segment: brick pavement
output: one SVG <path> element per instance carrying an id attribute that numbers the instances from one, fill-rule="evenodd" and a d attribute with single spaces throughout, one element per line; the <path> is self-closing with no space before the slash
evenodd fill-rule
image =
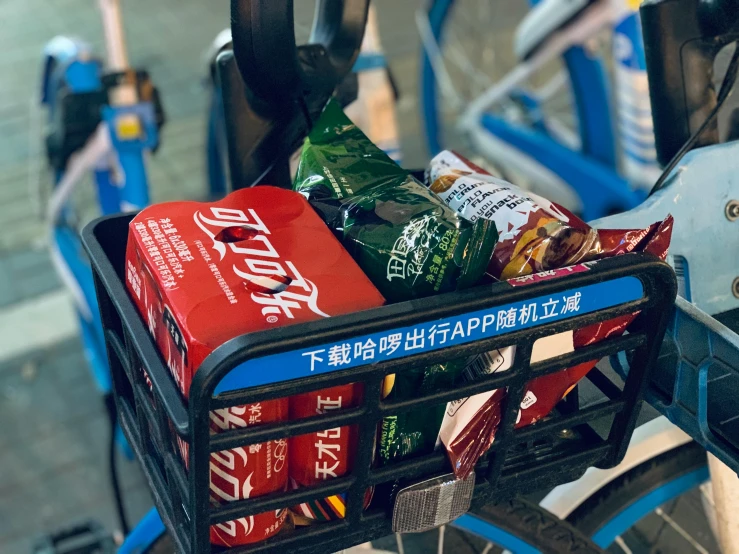
<path id="1" fill-rule="evenodd" d="M 104 406 L 88 370 L 79 341 L 74 339 L 40 352 L 35 352 L 0 365 L 0 419 L 3 423 L 0 435 L 0 551 L 4 554 L 28 554 L 34 537 L 84 519 L 95 518 L 112 530 L 118 526 L 108 480 L 107 460 L 108 426 Z M 135 522 L 151 507 L 148 490 L 136 463 L 121 459 L 119 472 L 130 518 Z"/>

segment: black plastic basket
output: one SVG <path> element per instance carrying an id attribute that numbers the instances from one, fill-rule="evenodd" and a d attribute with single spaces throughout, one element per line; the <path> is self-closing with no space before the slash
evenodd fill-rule
<path id="1" fill-rule="evenodd" d="M 554 486 L 578 477 L 589 467 L 611 468 L 623 458 L 635 424 L 649 368 L 655 362 L 676 292 L 675 276 L 670 267 L 648 255 L 628 255 L 590 264 L 587 270 L 522 286 L 500 283 L 338 317 L 240 336 L 219 347 L 197 370 L 186 404 L 124 286 L 124 256 L 130 215 L 105 218 L 89 224 L 82 237 L 91 258 L 112 373 L 120 423 L 142 465 L 164 523 L 173 537 L 179 553 L 208 553 L 210 525 L 341 493 L 346 493 L 346 518 L 281 533 L 263 543 L 232 549 L 228 552 L 331 552 L 393 533 L 393 502 L 397 499 L 377 494 L 368 510 L 363 507 L 364 492 L 370 486 L 401 482 L 403 487 L 451 472 L 445 453 L 438 452 L 378 468 L 372 467 L 376 426 L 384 416 L 443 403 L 503 386 L 509 389 L 493 448 L 477 465 L 472 508 L 500 498 Z M 543 305 L 579 293 L 578 308 L 507 329 L 438 349 L 417 350 L 386 361 L 318 374 L 285 381 L 277 372 L 259 386 L 223 393 L 225 377 L 240 365 L 272 355 L 286 356 L 377 333 L 406 332 L 443 321 L 463 321 L 527 304 Z M 359 425 L 360 434 L 352 472 L 318 486 L 215 506 L 209 500 L 209 453 L 350 424 Z M 364 383 L 364 400 L 360 407 L 301 420 L 234 430 L 211 436 L 208 411 L 349 383 Z M 627 350 L 633 358 L 627 382 L 615 382 L 595 368 L 588 376 L 599 392 L 598 401 L 581 408 L 572 393 L 552 415 L 534 425 L 516 430 L 514 426 L 527 381 L 577 364 Z M 381 379 L 390 374 L 512 345 L 518 345 L 513 368 L 462 386 L 391 403 L 380 401 Z M 529 363 L 536 339 L 640 311 L 628 333 L 544 362 Z M 188 472 L 172 443 L 174 432 L 190 444 Z M 145 367 L 153 385 L 153 397 L 140 369 Z"/>

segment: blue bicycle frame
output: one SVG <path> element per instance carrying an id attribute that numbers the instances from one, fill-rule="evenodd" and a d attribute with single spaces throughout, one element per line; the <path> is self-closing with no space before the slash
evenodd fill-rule
<path id="1" fill-rule="evenodd" d="M 657 169 L 650 110 L 644 112 L 643 101 L 633 102 L 629 99 L 641 93 L 649 102 L 646 86 L 646 67 L 638 13 L 632 10 L 613 27 L 616 48 L 618 85 L 618 127 L 612 116 L 608 79 L 602 60 L 582 46 L 572 46 L 562 56 L 570 80 L 579 127 L 581 147 L 577 151 L 563 144 L 547 130 L 537 99 L 521 90 L 511 96 L 521 100 L 533 122 L 531 126 L 519 124 L 488 111 L 482 114 L 478 124 L 482 130 L 518 151 L 533 163 L 542 166 L 574 189 L 581 201 L 583 219 L 589 220 L 637 207 L 645 197 L 644 189 L 635 188 L 621 173 L 618 152 L 622 151 L 623 165 L 626 173 L 642 176 L 646 184 Z M 439 109 L 435 76 L 429 53 L 424 49 L 422 61 L 421 89 L 428 147 L 432 156 L 442 149 L 438 119 Z M 443 29 L 454 0 L 436 1 L 428 14 L 431 33 L 438 44 L 443 43 Z M 530 0 L 534 10 L 543 0 Z"/>
<path id="2" fill-rule="evenodd" d="M 145 167 L 145 153 L 155 148 L 159 140 L 154 108 L 150 101 L 123 107 L 105 106 L 101 115 L 102 124 L 107 126 L 113 151 L 113 164 L 103 162 L 94 169 L 94 177 L 100 209 L 104 215 L 140 208 L 149 203 L 148 185 Z M 76 292 L 78 318 L 84 350 L 98 389 L 105 396 L 111 394 L 111 383 L 102 328 L 98 316 L 98 309 L 91 269 L 84 255 L 76 229 L 66 226 L 62 215 L 53 227 L 53 249 L 66 268 L 66 281 Z M 48 44 L 44 51 L 45 57 L 42 84 L 42 104 L 47 106 L 50 124 L 54 122 L 62 93 L 81 94 L 99 92 L 103 90 L 101 61 L 93 57 L 91 46 L 81 41 L 58 36 Z M 132 116 L 139 122 L 141 132 L 136 136 L 128 136 L 118 127 L 121 116 Z M 117 440 L 130 460 L 134 457 L 120 433 Z M 63 179 L 64 173 L 60 171 L 56 176 L 57 185 Z"/>
<path id="3" fill-rule="evenodd" d="M 148 186 L 144 158 L 145 152 L 154 149 L 159 141 L 152 103 L 142 103 L 132 106 L 103 108 L 103 120 L 110 130 L 111 141 L 116 154 L 118 167 L 97 167 L 94 173 L 100 207 L 103 215 L 138 209 L 149 203 Z M 83 293 L 89 312 L 83 307 L 78 309 L 84 346 L 99 389 L 104 394 L 109 393 L 111 387 L 101 327 L 98 318 L 88 316 L 97 313 L 97 304 L 91 271 L 82 251 L 76 231 L 59 224 L 54 228 L 54 242 Z M 90 47 L 84 43 L 67 39 L 54 39 L 45 49 L 46 54 L 42 101 L 49 109 L 50 122 L 54 118 L 58 93 L 64 88 L 74 93 L 81 93 L 102 90 L 102 65 L 99 60 L 90 60 Z M 121 138 L 116 130 L 116 121 L 123 114 L 135 114 L 142 124 L 143 132 L 140 138 Z M 57 183 L 64 177 L 61 173 L 56 176 Z"/>

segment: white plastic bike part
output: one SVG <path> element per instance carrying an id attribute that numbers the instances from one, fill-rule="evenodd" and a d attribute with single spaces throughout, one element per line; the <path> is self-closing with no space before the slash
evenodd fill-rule
<path id="1" fill-rule="evenodd" d="M 207 71 L 210 71 L 210 67 L 222 49 L 232 41 L 232 33 L 230 27 L 221 31 L 212 42 L 203 56 L 203 62 L 206 66 Z"/>
<path id="2" fill-rule="evenodd" d="M 71 293 L 74 300 L 80 312 L 85 319 L 92 322 L 93 314 L 81 288 L 53 239 L 54 230 L 74 190 L 84 176 L 94 168 L 105 162 L 112 152 L 112 146 L 108 126 L 102 121 L 94 133 L 82 149 L 71 156 L 67 164 L 66 171 L 50 196 L 47 208 L 46 218 L 51 248 L 51 260 L 61 280 Z"/>
<path id="3" fill-rule="evenodd" d="M 579 480 L 556 487 L 540 502 L 540 506 L 546 509 L 561 519 L 565 519 L 586 500 L 607 484 L 644 462 L 664 453 L 690 442 L 690 437 L 664 417 L 661 416 L 638 427 L 632 436 L 627 453 L 623 461 L 617 467 L 607 470 L 590 468 Z"/>
<path id="4" fill-rule="evenodd" d="M 479 124 L 480 116 L 490 107 L 509 97 L 513 90 L 518 87 L 537 71 L 549 62 L 560 56 L 568 49 L 573 46 L 584 43 L 601 30 L 612 25 L 623 11 L 623 6 L 612 0 L 601 0 L 583 11 L 580 17 L 554 34 L 527 60 L 518 65 L 497 83 L 471 102 L 460 118 L 458 124 L 459 130 L 463 133 L 467 133 Z"/>
<path id="5" fill-rule="evenodd" d="M 395 98 L 385 67 L 380 67 L 359 72 L 357 77 L 359 86 L 357 99 L 345 109 L 346 113 L 350 118 L 368 137 L 371 141 L 398 161 L 400 150 L 399 137 L 395 106 Z M 380 39 L 376 13 L 374 6 L 370 5 L 366 27 L 360 55 L 382 55 L 383 51 Z"/>
<path id="6" fill-rule="evenodd" d="M 439 84 L 442 95 L 451 103 L 455 111 L 461 108 L 463 102 L 461 97 L 454 86 L 451 78 L 447 70 L 441 51 L 431 28 L 427 13 L 422 10 L 418 10 L 415 17 L 416 25 L 418 29 L 423 48 L 427 53 L 435 78 Z"/>
<path id="7" fill-rule="evenodd" d="M 582 210 L 582 202 L 580 198 L 569 185 L 556 174 L 540 163 L 534 158 L 495 136 L 482 127 L 478 126 L 470 131 L 469 137 L 473 144 L 476 152 L 484 152 L 489 160 L 511 174 L 522 177 L 525 183 L 518 179 L 511 177 L 517 184 L 567 208 L 575 212 Z"/>
<path id="8" fill-rule="evenodd" d="M 739 249 L 739 230 L 736 222 L 725 217 L 727 202 L 737 196 L 739 185 L 737 178 L 739 143 L 731 142 L 700 148 L 689 152 L 670 176 L 665 187 L 632 210 L 591 222 L 594 228 L 621 229 L 634 229 L 643 228 L 672 214 L 674 221 L 670 249 L 670 256 L 681 257 L 686 261 L 683 266 L 690 299 L 697 308 L 710 315 L 728 311 L 739 307 L 739 299 L 734 295 L 732 284 L 737 275 L 736 258 L 731 255 Z"/>
<path id="9" fill-rule="evenodd" d="M 739 554 L 739 476 L 709 452 L 708 459 L 711 478 L 713 502 L 715 506 L 717 537 L 723 554 Z"/>
<path id="10" fill-rule="evenodd" d="M 524 59 L 546 41 L 553 33 L 572 20 L 590 4 L 590 0 L 544 0 L 530 10 L 517 29 L 514 39 L 514 52 L 519 59 Z"/>
<path id="11" fill-rule="evenodd" d="M 127 70 L 129 66 L 122 15 L 120 5 L 120 0 L 98 0 L 102 20 L 107 56 L 107 66 L 110 71 L 118 72 Z M 137 101 L 137 92 L 134 84 L 121 84 L 110 91 L 110 103 L 114 106 L 134 105 Z"/>

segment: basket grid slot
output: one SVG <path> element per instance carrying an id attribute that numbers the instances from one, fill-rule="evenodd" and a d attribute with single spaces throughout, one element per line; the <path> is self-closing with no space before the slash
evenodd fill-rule
<path id="1" fill-rule="evenodd" d="M 371 468 L 377 425 L 384 417 L 432 406 L 487 390 L 506 387 L 500 426 L 491 450 L 478 464 L 473 508 L 488 501 L 577 478 L 590 466 L 610 467 L 619 460 L 630 438 L 649 365 L 654 363 L 674 297 L 674 275 L 666 265 L 644 255 L 630 255 L 595 263 L 585 272 L 519 289 L 500 284 L 338 318 L 340 323 L 321 321 L 239 337 L 212 354 L 195 375 L 188 406 L 125 289 L 122 262 L 129 215 L 98 220 L 83 235 L 92 261 L 121 426 L 141 464 L 166 527 L 171 531 L 178 551 L 208 553 L 210 524 L 337 493 L 346 493 L 346 518 L 279 535 L 264 542 L 227 550 L 228 554 L 285 552 L 300 553 L 334 551 L 390 533 L 391 523 L 381 497 L 365 512 L 364 491 L 369 486 L 384 487 L 399 480 L 410 483 L 449 471 L 449 463 L 442 451 Z M 561 320 L 416 355 L 296 380 L 248 388 L 212 396 L 217 384 L 229 372 L 250 359 L 343 341 L 375 332 L 387 332 L 499 307 L 626 278 L 639 279 L 644 297 Z M 347 425 L 358 425 L 360 432 L 353 469 L 343 477 L 314 486 L 216 506 L 210 503 L 209 462 L 210 452 Z M 572 394 L 556 413 L 527 428 L 514 429 L 520 403 L 529 380 L 620 351 L 633 352 L 631 371 L 626 383 L 612 382 L 609 376 L 594 369 L 588 379 L 600 393 L 599 403 L 581 407 Z M 366 391 L 360 406 L 334 414 L 211 434 L 209 411 L 257 402 L 350 383 L 363 383 Z M 380 401 L 380 388 L 383 376 L 517 344 L 513 368 L 451 391 L 438 391 L 407 400 Z M 639 311 L 641 315 L 625 336 L 608 339 L 566 355 L 530 365 L 533 342 L 543 337 L 580 328 Z M 576 438 L 568 442 L 539 443 L 565 428 L 574 431 Z M 178 435 L 190 445 L 188 471 L 177 446 Z M 592 425 L 602 417 L 611 421 L 608 433 L 602 433 Z M 140 369 L 146 368 L 154 386 L 151 392 Z"/>
<path id="2" fill-rule="evenodd" d="M 401 478 L 410 478 L 434 471 L 444 470 L 449 465 L 442 453 L 429 455 L 419 464 L 417 460 L 402 461 L 380 469 L 371 469 L 365 464 L 365 475 L 359 476 L 354 472 L 343 478 L 312 487 L 286 493 L 280 492 L 257 498 L 211 508 L 210 523 L 218 523 L 334 494 L 347 493 L 347 522 L 363 516 L 363 495 L 365 486 L 377 485 Z M 517 441 L 550 434 L 553 430 L 580 425 L 604 414 L 614 413 L 624 409 L 623 401 L 612 401 L 596 405 L 565 416 L 555 416 L 530 427 L 513 432 L 518 405 L 523 396 L 528 379 L 524 370 L 529 362 L 523 349 L 519 349 L 515 365 L 504 376 L 510 392 L 515 385 L 519 402 L 510 402 L 511 395 L 506 397 L 505 420 L 507 428 L 500 427 L 488 461 L 482 463 L 478 470 L 484 470 L 484 477 L 488 483 L 494 483 L 508 469 L 505 463 L 508 448 Z M 231 431 L 209 437 L 211 451 L 305 433 L 361 421 L 374 412 L 373 418 L 364 425 L 373 429 L 386 413 L 396 413 L 405 407 L 402 403 L 387 403 L 379 401 L 380 376 L 373 378 L 376 395 L 366 394 L 363 406 L 340 413 L 275 424 L 248 429 Z M 584 349 L 579 354 L 582 359 L 593 359 L 596 350 L 599 355 L 614 353 L 644 340 L 641 334 L 633 334 L 626 337 L 615 338 Z M 556 359 L 538 364 L 542 373 L 551 365 L 553 371 L 559 370 L 563 360 Z M 437 394 L 413 404 L 425 406 L 440 403 Z M 600 444 L 582 454 L 588 456 L 602 451 L 604 445 Z M 495 376 L 487 384 L 487 390 L 496 388 L 499 377 Z M 182 470 L 182 460 L 172 458 L 170 464 Z M 606 376 L 600 381 L 601 388 L 606 383 L 616 387 Z M 181 480 L 177 488 L 187 490 Z M 152 417 L 151 408 L 147 406 L 148 417 Z M 457 396 L 466 392 L 461 389 L 455 392 Z M 227 443 L 220 439 L 232 435 Z M 372 445 L 364 451 L 371 453 Z M 307 420 L 311 425 L 303 425 Z M 179 492 L 172 497 L 180 497 Z"/>

